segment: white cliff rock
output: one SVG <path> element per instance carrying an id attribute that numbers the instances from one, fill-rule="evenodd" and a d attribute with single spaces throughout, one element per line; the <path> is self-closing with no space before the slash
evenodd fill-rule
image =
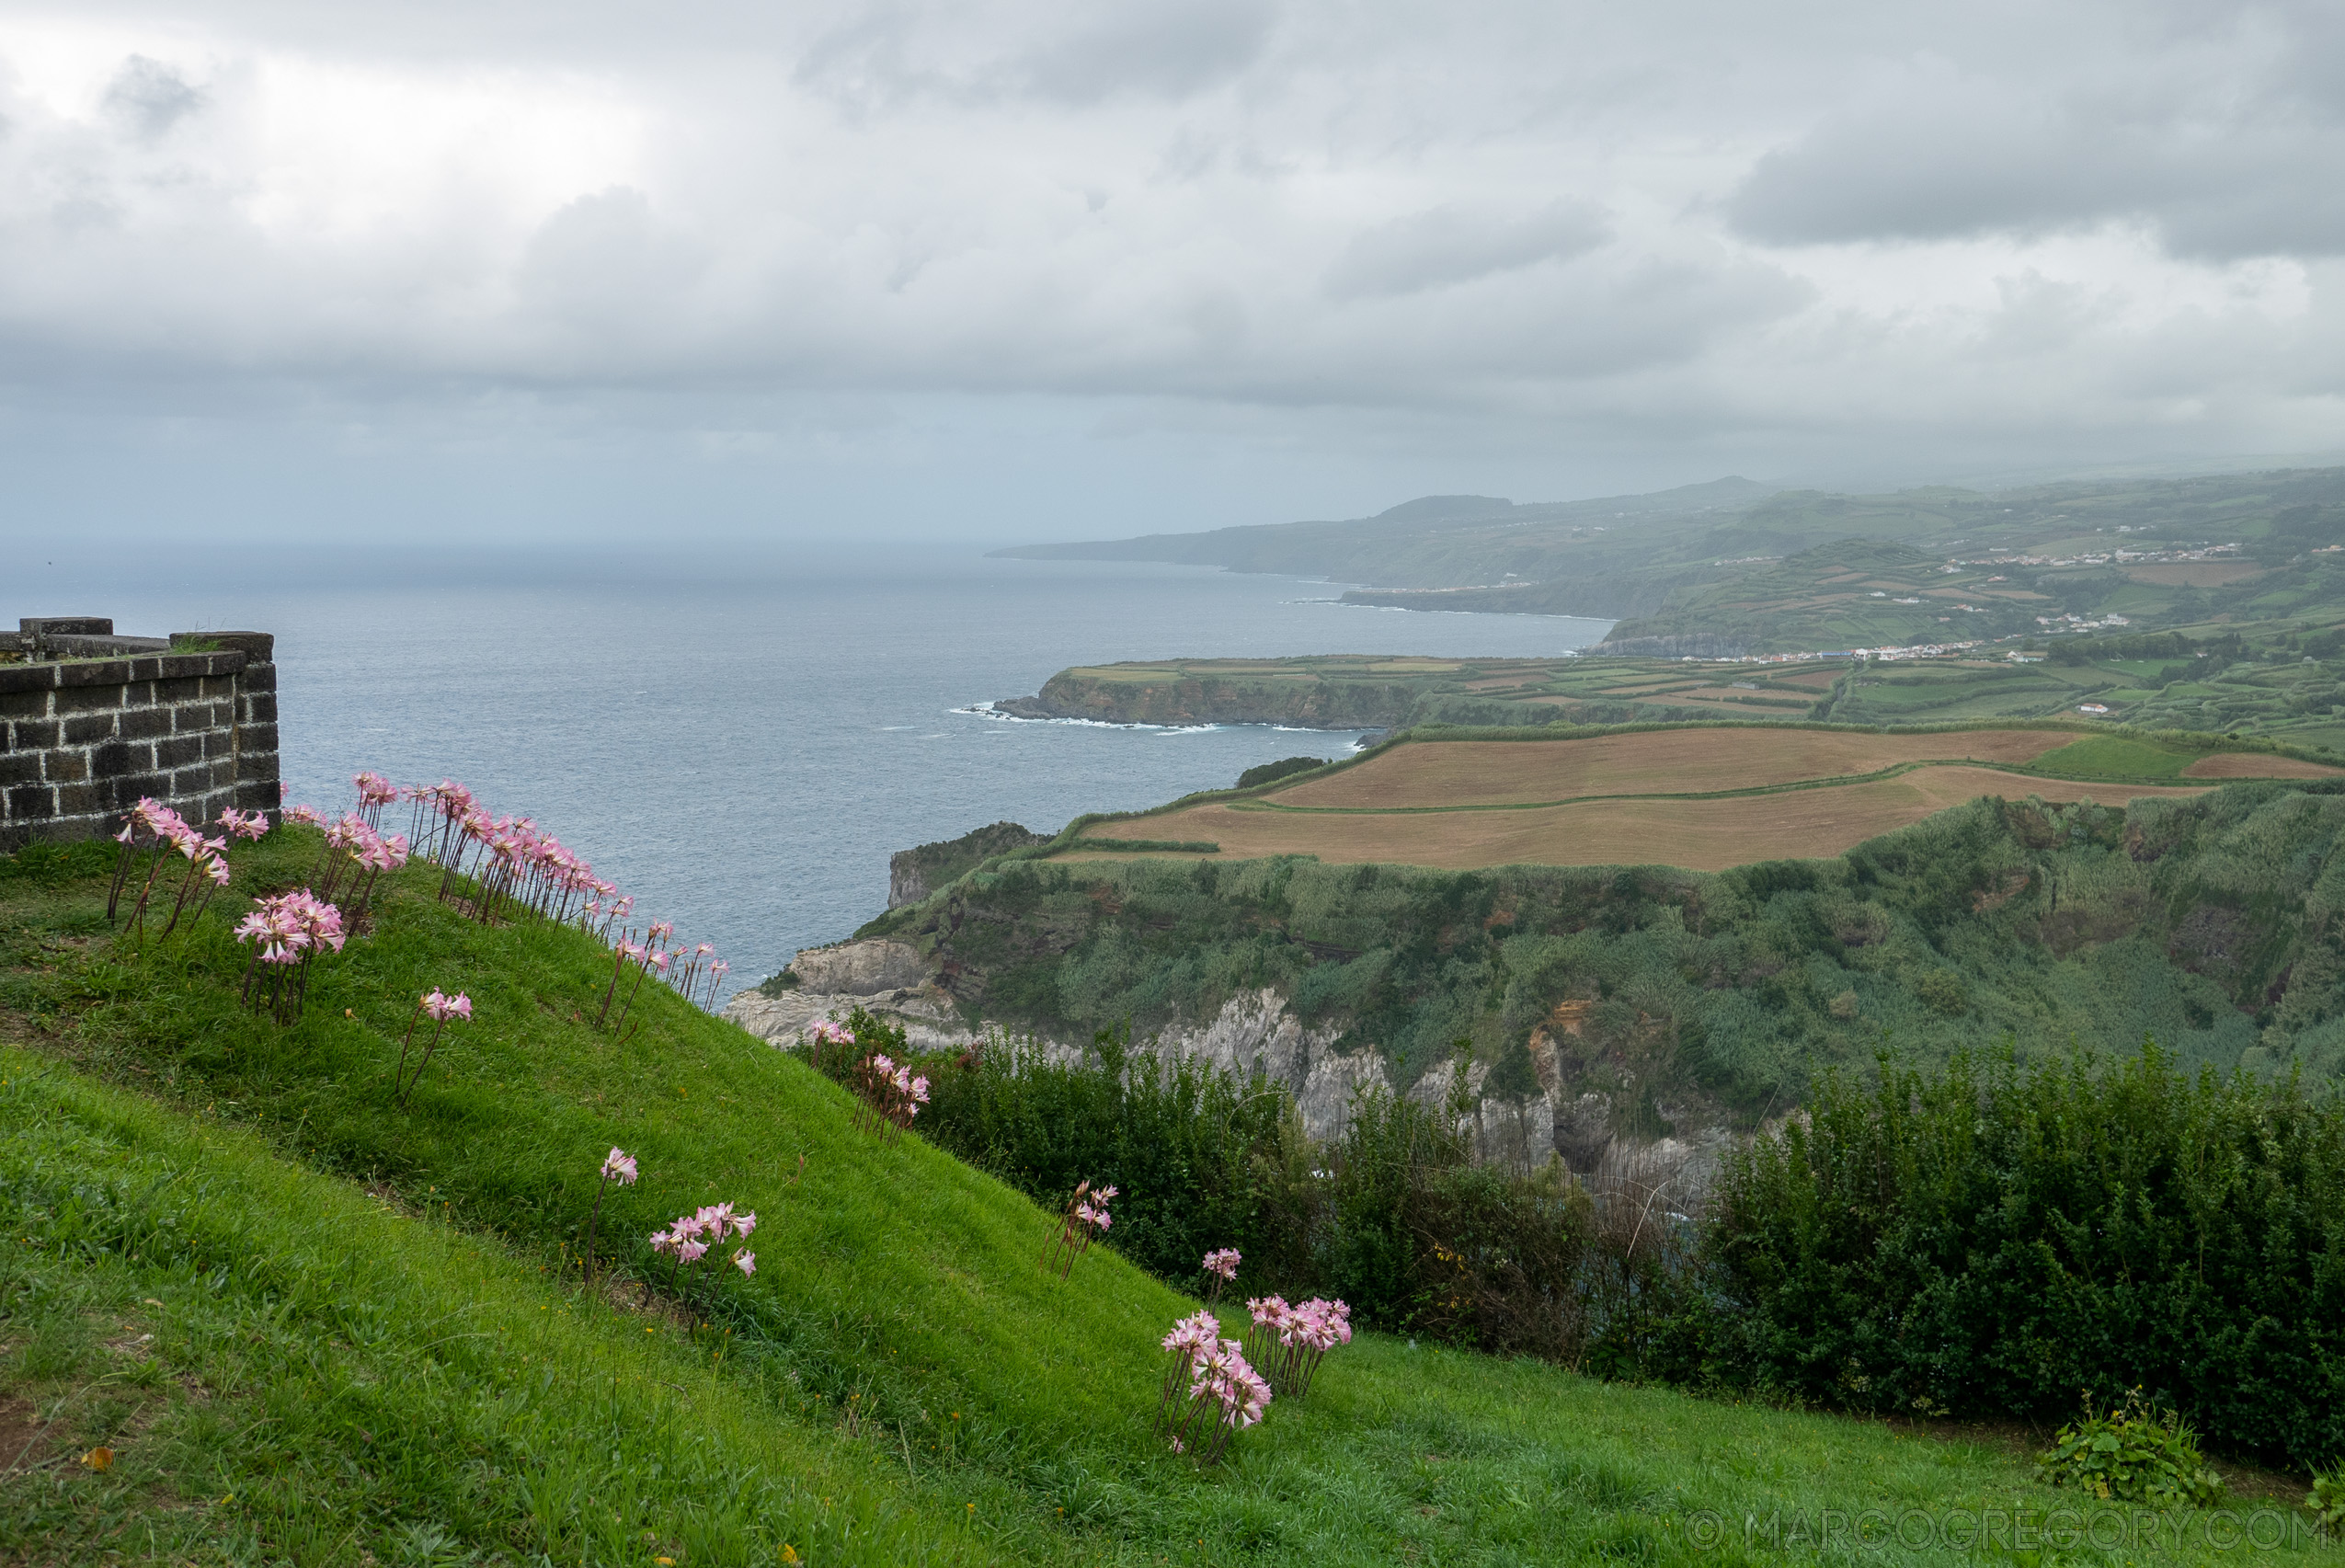
<path id="1" fill-rule="evenodd" d="M 929 967 L 918 949 L 906 943 L 876 937 L 797 951 L 787 968 L 798 978 L 802 990 L 818 993 L 866 996 L 922 987 L 931 978 Z"/>

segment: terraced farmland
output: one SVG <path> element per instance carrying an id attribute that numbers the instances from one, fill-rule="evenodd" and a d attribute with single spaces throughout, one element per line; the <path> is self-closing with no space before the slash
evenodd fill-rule
<path id="1" fill-rule="evenodd" d="M 1885 734 L 1772 727 L 1664 729 L 1565 739 L 1405 742 L 1353 766 L 1245 799 L 1205 802 L 1094 829 L 1101 839 L 1214 842 L 1222 859 L 1305 853 L 1331 863 L 1393 863 L 1457 869 L 1508 864 L 1667 864 L 1709 871 L 1762 860 L 1825 856 L 1984 795 L 2115 803 L 2140 796 L 2193 795 L 2232 779 L 2345 775 L 2344 770 L 2259 752 L 2191 753 L 2133 738 L 2044 728 Z M 1129 858 L 1129 853 L 1087 848 L 1080 837 L 1058 858 Z"/>

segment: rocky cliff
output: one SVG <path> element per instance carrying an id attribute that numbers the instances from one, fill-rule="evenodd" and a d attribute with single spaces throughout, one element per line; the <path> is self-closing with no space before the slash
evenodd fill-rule
<path id="1" fill-rule="evenodd" d="M 887 908 L 893 910 L 918 902 L 988 859 L 1019 849 L 1048 841 L 1049 835 L 1036 833 L 1005 819 L 974 830 L 956 839 L 928 843 L 892 855 L 890 862 L 890 889 Z"/>
<path id="2" fill-rule="evenodd" d="M 1418 682 L 1372 679 L 1322 679 L 1270 673 L 1260 677 L 1184 673 L 1160 678 L 1128 679 L 1086 670 L 1066 670 L 1053 676 L 1035 697 L 997 700 L 993 710 L 1014 717 L 1085 719 L 1102 722 L 1179 727 L 1226 724 L 1274 724 L 1290 727 L 1344 729 L 1390 727 L 1401 722 L 1419 692 Z"/>
<path id="3" fill-rule="evenodd" d="M 803 1046 L 807 1030 L 821 1020 L 842 1022 L 857 1006 L 901 1028 L 914 1051 L 955 1050 L 1004 1040 L 1003 1030 L 971 1022 L 934 971 L 909 944 L 876 937 L 798 953 L 789 967 L 803 980 L 802 989 L 775 995 L 748 990 L 734 997 L 723 1015 L 781 1047 Z M 1340 1136 L 1356 1094 L 1393 1087 L 1385 1059 L 1374 1050 L 1340 1050 L 1335 1027 L 1305 1025 L 1278 990 L 1264 987 L 1230 997 L 1210 1018 L 1169 1023 L 1150 1042 L 1165 1055 L 1193 1059 L 1242 1077 L 1258 1070 L 1292 1091 L 1306 1131 L 1321 1140 Z M 1516 1098 L 1494 1092 L 1490 1063 L 1475 1063 L 1469 1070 L 1462 1123 L 1483 1160 L 1529 1169 L 1560 1153 L 1573 1169 L 1590 1170 L 1622 1147 L 1610 1098 L 1567 1085 L 1553 1033 L 1577 1033 L 1577 1020 L 1559 1010 L 1556 1030 L 1535 1031 L 1532 1043 L 1538 1086 Z M 1714 1128 L 1687 1139 L 1637 1140 L 1636 1147 L 1703 1166 L 1726 1136 Z M 1457 1071 L 1454 1061 L 1436 1063 L 1408 1090 L 1409 1097 L 1436 1107 L 1450 1103 Z M 1049 1056 L 1077 1059 L 1085 1043 L 1035 1035 L 1028 1036 Z"/>

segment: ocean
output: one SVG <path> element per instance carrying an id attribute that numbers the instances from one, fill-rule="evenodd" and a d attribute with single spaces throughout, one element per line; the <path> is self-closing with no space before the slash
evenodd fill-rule
<path id="1" fill-rule="evenodd" d="M 1167 729 L 1002 720 L 972 710 L 990 700 L 1031 694 L 1059 668 L 1116 659 L 1323 653 L 1552 656 L 1599 639 L 1609 622 L 1553 617 L 1423 612 L 1340 605 L 1338 584 L 1147 564 L 988 560 L 971 544 L 815 548 L 788 557 L 451 553 L 428 556 L 282 552 L 169 563 L 67 561 L 13 570 L 2 615 L 109 614 L 124 634 L 249 628 L 276 634 L 287 798 L 340 809 L 360 768 L 406 783 L 458 779 L 496 813 L 530 816 L 635 897 L 637 915 L 674 920 L 680 939 L 715 943 L 738 988 L 780 969 L 797 948 L 840 939 L 886 908 L 890 853 L 1004 818 L 1051 832 L 1082 811 L 1139 808 L 1233 781 L 1245 767 L 1290 755 L 1343 756 L 1357 733 L 1253 727 Z"/>

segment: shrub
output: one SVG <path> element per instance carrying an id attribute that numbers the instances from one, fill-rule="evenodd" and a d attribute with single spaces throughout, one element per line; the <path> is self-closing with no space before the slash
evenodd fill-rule
<path id="1" fill-rule="evenodd" d="M 2188 1425 L 2176 1413 L 2153 1410 L 2135 1388 L 2122 1406 L 2100 1413 L 2087 1397 L 2084 1417 L 2060 1429 L 2053 1448 L 2039 1457 L 2039 1468 L 2052 1485 L 2078 1487 L 2100 1500 L 2168 1506 L 2213 1506 L 2225 1491 L 2222 1480 L 2205 1465 Z"/>
<path id="2" fill-rule="evenodd" d="M 1326 766 L 1329 760 L 1317 757 L 1295 756 L 1250 767 L 1240 773 L 1235 788 L 1249 789 Z"/>
<path id="3" fill-rule="evenodd" d="M 2137 1057 L 2107 1063 L 2085 1056 L 2030 1071 L 2008 1051 L 1926 1073 L 1883 1062 L 1873 1088 L 1828 1075 L 1812 1095 L 1807 1115 L 1725 1162 L 1703 1242 L 1704 1294 L 1687 1294 L 1682 1314 L 1711 1374 L 1821 1404 L 2058 1418 L 2066 1414 L 2054 1391 L 2081 1389 L 2107 1400 L 2140 1386 L 2189 1413 L 2210 1442 L 2226 1450 L 2306 1465 L 2345 1449 L 2345 1100 L 2308 1101 L 2294 1084 L 2181 1073 L 2154 1043 Z"/>

